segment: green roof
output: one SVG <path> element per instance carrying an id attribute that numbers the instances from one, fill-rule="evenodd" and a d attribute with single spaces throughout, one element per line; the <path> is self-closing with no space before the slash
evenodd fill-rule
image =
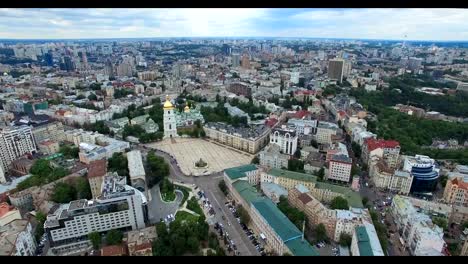
<path id="1" fill-rule="evenodd" d="M 358 226 L 355 228 L 357 239 L 357 244 L 359 249 L 360 255 L 361 256 L 373 256 L 373 251 L 371 245 L 370 240 L 365 227 L 363 226 Z"/>
<path id="2" fill-rule="evenodd" d="M 225 172 L 229 178 L 230 177 L 233 180 L 244 177 L 246 177 L 246 175 L 245 173 L 250 171 L 257 170 L 257 168 L 255 165 L 251 164 L 247 165 L 245 165 L 237 167 L 230 168 L 225 170 Z"/>
<path id="3" fill-rule="evenodd" d="M 317 182 L 317 176 L 310 174 L 295 172 L 292 171 L 279 169 L 273 168 L 267 173 L 269 174 L 278 177 L 283 177 L 297 180 L 301 181 L 312 182 Z"/>
<path id="4" fill-rule="evenodd" d="M 242 180 L 238 180 L 240 181 L 237 181 L 232 184 L 233 186 L 240 195 L 245 202 L 246 200 L 247 204 L 249 204 L 258 199 L 261 198 L 261 194 L 257 192 L 256 188 L 250 184 L 246 181 Z"/>
<path id="5" fill-rule="evenodd" d="M 348 205 L 351 207 L 358 208 L 364 208 L 360 194 L 347 187 L 341 186 L 336 185 L 324 182 L 320 182 L 316 183 L 315 188 L 320 189 L 325 189 L 329 190 L 333 192 L 342 194 L 347 201 L 348 201 Z"/>
<path id="6" fill-rule="evenodd" d="M 317 256 L 319 255 L 317 251 L 306 241 L 302 241 L 302 238 L 299 238 L 292 240 L 285 243 L 294 256 Z"/>
<path id="7" fill-rule="evenodd" d="M 266 198 L 261 198 L 251 203 L 257 210 L 284 242 L 302 236 L 302 232 L 282 213 L 270 199 Z"/>

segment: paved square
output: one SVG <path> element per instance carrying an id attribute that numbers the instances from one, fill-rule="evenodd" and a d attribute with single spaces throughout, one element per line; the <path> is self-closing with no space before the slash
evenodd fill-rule
<path id="1" fill-rule="evenodd" d="M 150 147 L 161 150 L 174 156 L 182 172 L 187 175 L 195 175 L 195 176 L 213 173 L 223 171 L 224 169 L 243 165 L 249 164 L 254 156 L 240 151 L 210 142 L 205 140 L 192 138 L 176 138 L 174 143 L 169 139 L 147 145 Z M 207 168 L 196 168 L 194 163 L 200 160 L 201 157 L 207 164 Z"/>

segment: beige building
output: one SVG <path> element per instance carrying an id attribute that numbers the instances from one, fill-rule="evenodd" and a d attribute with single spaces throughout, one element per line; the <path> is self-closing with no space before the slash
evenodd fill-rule
<path id="1" fill-rule="evenodd" d="M 398 141 L 369 138 L 364 141 L 362 148 L 362 158 L 364 162 L 369 166 L 372 159 L 370 159 L 374 156 L 380 157 L 385 161 L 389 168 L 395 168 L 398 166 L 400 149 L 400 145 Z"/>
<path id="2" fill-rule="evenodd" d="M 101 195 L 102 185 L 102 184 L 107 173 L 107 160 L 103 159 L 101 160 L 94 161 L 89 164 L 88 175 L 87 175 L 91 190 L 93 198 L 97 198 Z"/>
<path id="3" fill-rule="evenodd" d="M 351 175 L 352 163 L 352 159 L 348 157 L 349 156 L 342 154 L 338 154 L 340 155 L 333 155 L 329 163 L 329 167 L 328 174 L 326 174 L 326 178 L 329 179 L 341 181 L 345 182 L 349 182 Z"/>
<path id="4" fill-rule="evenodd" d="M 460 255 L 461 256 L 468 256 L 468 238 L 463 244 L 462 249 Z"/>
<path id="5" fill-rule="evenodd" d="M 325 122 L 319 122 L 317 126 L 315 137 L 315 140 L 320 144 L 332 144 L 332 136 L 338 135 L 337 134 L 338 127 L 336 124 Z"/>
<path id="6" fill-rule="evenodd" d="M 152 256 L 152 245 L 153 241 L 157 238 L 156 230 L 153 225 L 149 227 L 145 228 L 139 230 L 129 231 L 124 241 L 126 242 L 128 249 L 129 256 Z"/>
<path id="7" fill-rule="evenodd" d="M 296 186 L 288 192 L 288 200 L 291 205 L 305 213 L 306 216 L 310 225 L 315 226 L 319 224 L 324 224 L 327 232 L 327 237 L 333 238 L 335 234 L 336 216 L 336 211 L 330 209 L 325 206 L 311 194 L 309 190 L 305 186 L 301 185 Z"/>
<path id="8" fill-rule="evenodd" d="M 447 181 L 446 188 L 445 186 L 443 197 L 444 201 L 449 204 L 468 207 L 468 183 L 463 181 L 463 178 L 457 178 L 459 177 L 452 179 Z"/>
<path id="9" fill-rule="evenodd" d="M 56 141 L 49 140 L 45 140 L 41 142 L 40 142 L 37 144 L 39 151 L 45 154 L 50 155 L 59 152 L 59 147 L 60 149 L 59 143 Z"/>
<path id="10" fill-rule="evenodd" d="M 242 127 L 238 128 L 235 128 L 229 125 L 222 123 L 215 123 L 211 122 L 204 125 L 204 129 L 207 137 L 228 146 L 250 153 L 255 154 L 260 151 L 263 147 L 267 145 L 269 141 L 269 136 L 271 132 L 270 128 L 264 125 L 260 125 L 246 128 Z"/>
<path id="11" fill-rule="evenodd" d="M 1 231 L 1 227 L 6 225 L 11 222 L 18 219 L 22 219 L 20 212 L 16 209 L 5 202 L 0 204 L 0 229 Z"/>
<path id="12" fill-rule="evenodd" d="M 38 126 L 39 127 L 34 127 L 32 131 L 34 138 L 36 142 L 37 143 L 41 142 L 45 140 L 50 140 L 58 142 L 64 140 L 64 128 L 62 123 L 60 122 L 55 122 L 44 125 Z"/>
<path id="13" fill-rule="evenodd" d="M 409 173 L 405 171 L 396 170 L 388 167 L 384 161 L 380 157 L 372 156 L 369 166 L 369 174 L 376 187 L 396 192 L 400 194 L 407 195 L 410 191 L 413 179 L 413 176 Z"/>

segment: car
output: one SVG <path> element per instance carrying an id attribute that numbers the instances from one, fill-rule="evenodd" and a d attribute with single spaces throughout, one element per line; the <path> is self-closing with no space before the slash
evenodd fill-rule
<path id="1" fill-rule="evenodd" d="M 237 246 L 235 245 L 233 245 L 234 250 L 237 250 Z"/>

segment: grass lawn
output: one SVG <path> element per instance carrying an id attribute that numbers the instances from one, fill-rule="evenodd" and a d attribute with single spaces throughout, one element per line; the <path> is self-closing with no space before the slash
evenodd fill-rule
<path id="1" fill-rule="evenodd" d="M 180 206 L 182 206 L 188 198 L 189 197 L 189 193 L 191 190 L 189 188 L 175 184 L 174 183 L 175 188 L 181 190 L 183 194 L 183 198 L 180 204 Z"/>
<path id="2" fill-rule="evenodd" d="M 178 221 L 182 222 L 187 221 L 196 221 L 198 220 L 198 216 L 196 216 L 187 212 L 183 211 L 178 211 L 175 216 L 177 222 Z"/>
<path id="3" fill-rule="evenodd" d="M 171 202 L 175 200 L 176 196 L 175 192 L 174 191 L 170 191 L 164 192 L 161 189 L 161 196 L 163 201 L 167 202 Z"/>
<path id="4" fill-rule="evenodd" d="M 187 209 L 188 209 L 200 215 L 204 215 L 202 209 L 198 203 L 195 197 L 193 197 L 188 201 L 187 205 Z"/>

